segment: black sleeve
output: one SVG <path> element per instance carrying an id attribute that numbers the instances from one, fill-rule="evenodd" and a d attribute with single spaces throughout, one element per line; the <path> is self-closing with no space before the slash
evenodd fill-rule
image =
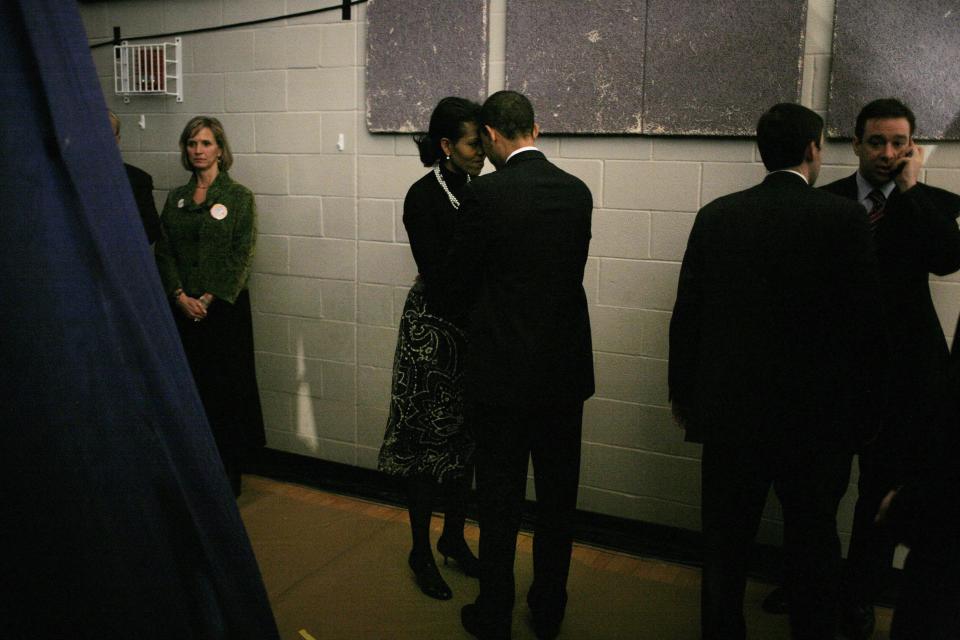
<path id="1" fill-rule="evenodd" d="M 701 337 L 700 333 L 703 297 L 702 292 L 701 240 L 704 215 L 702 211 L 697 216 L 690 234 L 680 270 L 676 300 L 670 322 L 669 333 L 668 383 L 669 397 L 681 419 L 688 424 L 693 417 L 688 413 L 695 403 L 696 386 L 694 382 L 700 357 Z"/>
<path id="2" fill-rule="evenodd" d="M 435 206 L 428 194 L 417 183 L 408 190 L 404 203 L 403 221 L 409 240 L 411 250 L 419 272 L 428 283 L 433 284 L 438 278 L 438 272 L 441 267 L 446 254 L 447 246 L 437 225 Z"/>
<path id="3" fill-rule="evenodd" d="M 916 254 L 917 264 L 923 264 L 926 272 L 944 276 L 960 269 L 960 231 L 956 220 L 960 212 L 960 196 L 944 190 L 923 185 L 916 186 L 900 194 L 900 205 L 897 215 L 909 216 L 912 222 L 911 228 L 916 232 L 911 244 Z"/>
<path id="4" fill-rule="evenodd" d="M 128 177 L 141 220 L 149 243 L 153 244 L 160 238 L 162 231 L 159 217 L 153 197 L 153 186 L 152 177 L 147 173 L 141 170 L 136 173 L 128 170 Z"/>
<path id="5" fill-rule="evenodd" d="M 955 395 L 947 412 L 947 419 L 938 423 L 933 430 L 930 444 L 927 448 L 919 476 L 899 489 L 887 513 L 887 525 L 897 539 L 909 545 L 920 536 L 930 540 L 955 541 L 960 537 L 960 501 L 956 498 L 960 489 L 960 467 L 955 460 L 960 453 L 960 416 Z M 959 387 L 954 376 L 952 387 L 955 394 Z"/>

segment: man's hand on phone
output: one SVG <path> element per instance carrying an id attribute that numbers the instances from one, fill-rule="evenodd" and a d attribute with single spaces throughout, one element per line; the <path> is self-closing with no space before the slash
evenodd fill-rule
<path id="1" fill-rule="evenodd" d="M 898 189 L 902 192 L 906 191 L 915 185 L 918 181 L 919 175 L 924 163 L 925 155 L 924 148 L 911 141 L 910 145 L 908 146 L 897 161 L 894 178 Z"/>

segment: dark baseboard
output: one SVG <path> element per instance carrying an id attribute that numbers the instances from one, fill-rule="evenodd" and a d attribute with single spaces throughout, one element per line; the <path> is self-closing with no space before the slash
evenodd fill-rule
<path id="1" fill-rule="evenodd" d="M 265 448 L 248 466 L 251 472 L 279 480 L 297 483 L 326 491 L 402 507 L 406 506 L 406 498 L 402 481 L 381 472 Z M 577 510 L 575 517 L 575 537 L 577 541 L 616 551 L 695 566 L 702 565 L 700 533 L 693 531 L 619 517 Z M 779 549 L 759 544 L 756 565 L 752 570 L 754 577 L 772 582 L 779 580 Z M 532 529 L 536 505 L 534 501 L 526 500 L 522 527 L 527 530 Z M 470 493 L 467 509 L 468 516 L 477 520 L 477 507 L 474 492 Z"/>
<path id="2" fill-rule="evenodd" d="M 297 483 L 325 491 L 402 507 L 407 503 L 402 481 L 381 472 L 270 449 L 262 449 L 248 465 L 248 471 L 278 480 Z M 702 566 L 702 545 L 700 532 L 579 510 L 575 514 L 574 533 L 576 541 L 615 551 L 697 567 Z M 750 578 L 771 583 L 781 583 L 782 553 L 779 547 L 756 544 L 749 570 Z M 880 603 L 893 602 L 899 571 L 892 570 Z M 532 530 L 536 504 L 528 500 L 525 505 L 522 528 Z M 477 520 L 476 496 L 471 492 L 467 507 L 468 517 Z"/>

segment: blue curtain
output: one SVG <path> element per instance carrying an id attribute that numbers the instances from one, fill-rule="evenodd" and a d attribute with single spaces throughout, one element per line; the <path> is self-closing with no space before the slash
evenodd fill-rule
<path id="1" fill-rule="evenodd" d="M 4 0 L 0 5 L 0 415 L 0 509 L 5 511 L 0 529 L 0 578 L 5 584 L 0 602 L 0 638 L 232 638 L 264 640 L 278 637 L 259 571 L 221 464 L 161 287 L 110 128 L 100 85 L 75 3 L 61 0 Z"/>

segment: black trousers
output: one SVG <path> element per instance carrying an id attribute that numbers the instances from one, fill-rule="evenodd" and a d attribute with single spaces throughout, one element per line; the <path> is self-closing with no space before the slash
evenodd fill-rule
<path id="1" fill-rule="evenodd" d="M 743 640 L 746 636 L 743 606 L 748 560 L 771 484 L 782 504 L 784 520 L 784 566 L 791 604 L 791 628 L 794 639 L 815 640 L 832 639 L 838 620 L 837 598 L 839 592 L 841 549 L 836 527 L 836 512 L 848 485 L 852 455 L 838 447 L 827 447 L 814 442 L 794 442 L 789 444 L 739 443 L 706 443 L 702 453 L 702 519 L 705 558 L 701 588 L 701 623 L 703 640 Z"/>
<path id="2" fill-rule="evenodd" d="M 900 591 L 891 629 L 891 640 L 955 640 L 960 637 L 960 541 L 952 539 L 936 541 L 923 540 L 914 545 L 907 556 L 902 576 Z"/>
<path id="3" fill-rule="evenodd" d="M 859 456 L 858 498 L 856 503 L 850 544 L 848 549 L 842 596 L 843 604 L 847 606 L 867 606 L 873 603 L 885 584 L 889 573 L 897 541 L 888 527 L 877 526 L 875 520 L 880 504 L 889 491 L 897 488 L 907 480 L 907 475 L 901 465 L 891 462 L 888 458 L 865 453 Z"/>
<path id="4" fill-rule="evenodd" d="M 563 617 L 567 599 L 566 589 L 572 546 L 572 521 L 576 505 L 579 476 L 583 403 L 577 402 L 543 406 L 503 407 L 471 403 L 468 408 L 468 423 L 474 425 L 477 433 L 477 484 L 480 513 L 480 550 L 481 573 L 478 603 L 482 622 L 488 638 L 509 638 L 515 595 L 514 566 L 517 536 L 521 520 L 526 487 L 528 463 L 532 458 L 537 504 L 533 546 L 534 580 L 527 595 L 532 614 L 541 620 L 559 622 Z"/>

